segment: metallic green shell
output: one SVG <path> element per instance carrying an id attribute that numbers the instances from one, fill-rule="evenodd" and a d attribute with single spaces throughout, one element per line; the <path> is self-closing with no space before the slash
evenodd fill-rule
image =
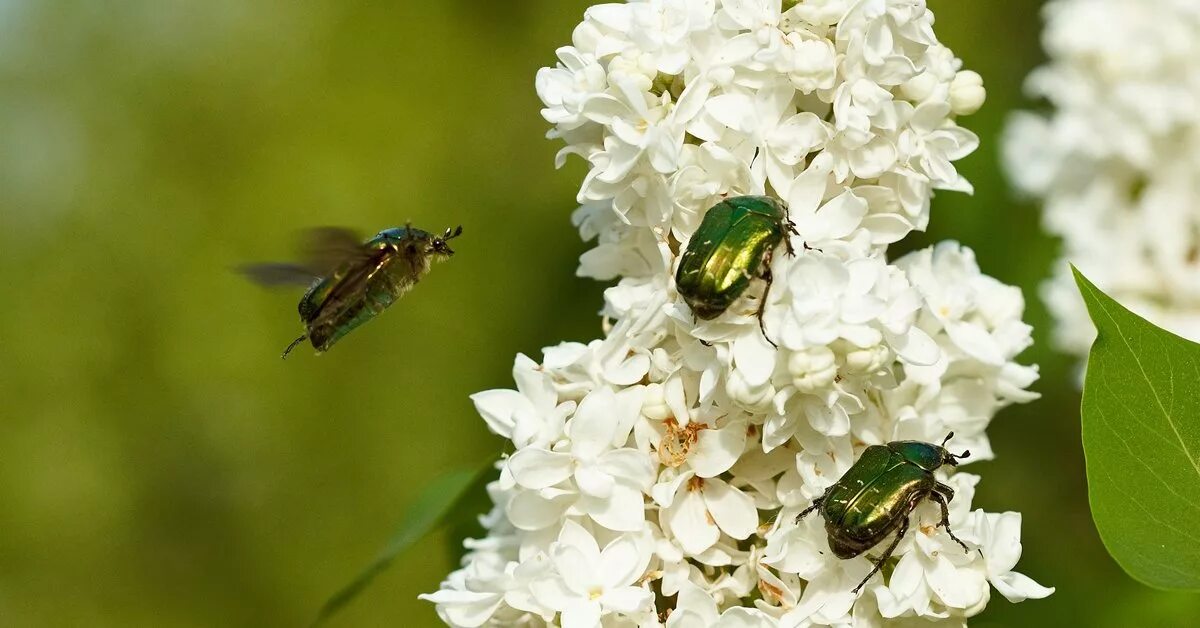
<path id="1" fill-rule="evenodd" d="M 754 279 L 762 275 L 764 262 L 786 236 L 787 215 L 784 206 L 772 198 L 759 196 L 741 196 L 727 199 L 708 210 L 683 253 L 676 277 L 677 290 L 698 318 L 708 320 L 718 317 L 742 295 Z"/>
<path id="2" fill-rule="evenodd" d="M 344 336 L 381 313 L 416 284 L 429 269 L 434 255 L 429 250 L 432 235 L 419 229 L 396 228 L 381 232 L 363 246 L 365 256 L 345 263 L 312 285 L 301 300 L 298 307 L 302 322 L 306 324 L 310 343 L 319 352 L 326 351 Z"/>
<path id="3" fill-rule="evenodd" d="M 946 463 L 949 455 L 946 449 L 940 446 L 925 442 L 917 441 L 895 441 L 888 444 L 888 448 L 904 457 L 907 461 L 929 472 L 935 471 Z"/>
<path id="4" fill-rule="evenodd" d="M 920 500 L 927 496 L 937 483 L 932 473 L 912 462 L 889 444 L 868 447 L 860 458 L 828 491 L 821 506 L 821 514 L 825 520 L 830 548 L 841 559 L 851 558 L 869 550 L 894 531 Z"/>

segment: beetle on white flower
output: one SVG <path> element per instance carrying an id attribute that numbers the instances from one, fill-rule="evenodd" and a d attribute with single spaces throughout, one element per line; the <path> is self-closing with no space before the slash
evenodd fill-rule
<path id="1" fill-rule="evenodd" d="M 617 282 L 605 291 L 603 339 L 547 348 L 540 364 L 521 355 L 514 366 L 515 390 L 488 390 L 472 397 L 487 426 L 516 445 L 489 490 L 496 507 L 483 520 L 489 534 L 469 543 L 464 565 L 427 597 L 451 626 L 718 627 L 878 626 L 911 620 L 957 627 L 986 606 L 991 586 L 1012 601 L 1044 597 L 1052 591 L 1013 571 L 1019 552 L 1019 515 L 970 512 L 975 477 L 960 473 L 942 479 L 956 489 L 949 516 L 957 533 L 977 551 L 964 554 L 937 525 L 941 513 L 919 509 L 884 573 L 857 594 L 853 589 L 874 567 L 866 554 L 845 561 L 832 555 L 822 524 L 795 516 L 852 466 L 866 446 L 906 438 L 936 443 L 952 428 L 977 454 L 992 455 L 985 428 L 1000 407 L 1036 397 L 1026 390 L 1038 373 L 1015 359 L 1030 342 L 1020 293 L 983 275 L 969 250 L 950 242 L 889 262 L 887 247 L 927 224 L 933 189 L 970 190 L 952 163 L 976 148 L 977 138 L 956 119 L 980 108 L 983 82 L 935 39 L 932 15 L 922 0 L 633 0 L 589 8 L 555 68 L 541 69 L 536 84 L 553 137 L 566 143 L 558 161 L 577 155 L 589 165 L 572 222 L 597 245 L 580 260 L 579 275 Z M 799 233 L 789 243 L 797 256 L 775 255 L 770 262 L 771 289 L 759 280 L 710 320 L 697 320 L 673 281 L 681 256 L 710 208 L 730 196 L 772 196 L 785 206 Z"/>

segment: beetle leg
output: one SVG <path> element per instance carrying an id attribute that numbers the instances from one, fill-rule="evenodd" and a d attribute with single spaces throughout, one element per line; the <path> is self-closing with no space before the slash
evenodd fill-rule
<path id="1" fill-rule="evenodd" d="M 821 497 L 815 499 L 810 506 L 802 511 L 797 515 L 796 520 L 798 522 L 810 513 L 820 508 L 824 501 L 825 497 L 823 494 Z"/>
<path id="2" fill-rule="evenodd" d="M 773 257 L 773 252 L 769 252 L 764 258 L 763 263 L 763 270 L 760 276 L 766 283 L 766 287 L 762 294 L 756 314 L 764 339 L 775 348 L 778 349 L 778 345 L 770 338 L 766 331 L 764 318 L 765 310 L 770 290 L 773 283 L 773 276 L 770 268 Z"/>
<path id="3" fill-rule="evenodd" d="M 939 484 L 937 488 L 930 493 L 930 498 L 939 504 L 941 509 L 942 518 L 938 526 L 944 527 L 950 538 L 960 545 L 966 552 L 970 551 L 965 543 L 956 536 L 954 534 L 951 529 L 949 519 L 948 502 L 947 498 L 940 489 L 944 488 L 949 490 L 949 487 Z M 953 495 L 952 489 L 950 492 L 950 499 Z"/>
<path id="4" fill-rule="evenodd" d="M 797 515 L 796 522 L 798 522 L 804 517 L 821 506 L 824 502 L 828 494 L 832 488 L 832 487 L 827 487 L 820 497 L 814 499 L 811 505 Z"/>
<path id="5" fill-rule="evenodd" d="M 907 532 L 909 525 L 909 519 L 906 515 L 896 533 L 896 537 L 885 551 L 881 558 L 876 561 L 873 568 L 869 574 L 853 589 L 853 593 L 857 594 L 868 581 L 880 571 L 885 563 L 892 555 L 898 545 Z"/>
<path id="6" fill-rule="evenodd" d="M 787 235 L 785 235 L 785 241 L 787 253 L 791 257 L 795 257 L 796 253 L 795 249 L 791 241 L 790 235 L 800 236 L 800 235 L 794 223 L 787 219 L 786 225 Z"/>
<path id="7" fill-rule="evenodd" d="M 767 300 L 771 286 L 773 282 L 772 272 L 768 269 L 763 273 L 762 278 L 768 283 L 761 298 L 756 314 L 760 327 L 761 332 L 765 340 L 775 348 L 778 349 L 778 345 L 770 338 L 765 327 L 765 322 L 764 317 Z"/>
<path id="8" fill-rule="evenodd" d="M 286 348 L 281 357 L 281 358 L 286 359 L 289 354 L 300 344 L 308 338 L 308 334 L 306 333 L 296 339 Z"/>

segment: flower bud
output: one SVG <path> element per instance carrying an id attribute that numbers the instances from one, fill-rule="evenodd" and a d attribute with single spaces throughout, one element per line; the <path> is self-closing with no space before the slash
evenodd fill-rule
<path id="1" fill-rule="evenodd" d="M 931 72 L 922 72 L 901 85 L 900 91 L 905 98 L 913 102 L 918 103 L 922 102 L 929 98 L 934 92 L 937 87 L 939 82 L 936 76 Z"/>
<path id="2" fill-rule="evenodd" d="M 769 381 L 759 385 L 753 385 L 748 382 L 738 369 L 730 370 L 726 384 L 726 391 L 730 398 L 744 408 L 751 411 L 764 412 L 769 410 L 776 391 Z"/>
<path id="3" fill-rule="evenodd" d="M 788 361 L 788 369 L 793 378 L 793 385 L 802 392 L 809 393 L 828 387 L 837 376 L 837 366 L 834 353 L 828 347 L 817 347 L 792 353 Z"/>
<path id="4" fill-rule="evenodd" d="M 953 113 L 957 115 L 970 115 L 978 111 L 982 106 L 986 98 L 986 93 L 981 76 L 973 71 L 965 70 L 957 73 L 950 87 L 950 104 Z"/>
<path id="5" fill-rule="evenodd" d="M 651 420 L 662 421 L 672 416 L 672 412 L 667 402 L 664 387 L 659 383 L 652 383 L 645 386 L 645 394 L 641 411 L 642 415 Z"/>
<path id="6" fill-rule="evenodd" d="M 892 361 L 893 354 L 885 345 L 878 345 L 864 349 L 857 348 L 845 354 L 845 369 L 848 374 L 862 374 L 873 373 L 881 369 L 886 364 Z"/>

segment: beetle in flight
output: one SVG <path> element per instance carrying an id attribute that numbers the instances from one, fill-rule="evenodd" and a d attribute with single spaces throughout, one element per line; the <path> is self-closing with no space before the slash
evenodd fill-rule
<path id="1" fill-rule="evenodd" d="M 433 261 L 447 259 L 455 253 L 447 243 L 462 234 L 461 225 L 437 235 L 408 226 L 383 230 L 365 243 L 352 230 L 336 227 L 311 229 L 302 242 L 302 263 L 264 263 L 244 266 L 239 270 L 258 283 L 269 286 L 300 284 L 309 286 L 297 307 L 306 331 L 289 345 L 283 353 L 284 358 L 304 340 L 309 340 L 318 353 L 324 352 L 352 330 L 377 316 L 417 284 L 429 270 Z"/>
<path id="2" fill-rule="evenodd" d="M 944 446 L 953 436 L 952 431 L 940 446 L 918 441 L 897 441 L 868 447 L 857 462 L 806 509 L 797 516 L 797 521 L 816 509 L 824 517 L 829 547 L 840 560 L 854 558 L 877 545 L 895 531 L 895 538 L 877 561 L 873 569 L 855 589 L 855 594 L 882 568 L 908 530 L 911 514 L 923 500 L 930 499 L 940 505 L 942 517 L 937 527 L 944 527 L 951 538 L 966 550 L 967 546 L 953 534 L 950 527 L 948 504 L 955 495 L 951 487 L 936 480 L 934 472 L 943 465 L 957 466 L 958 462 L 969 457 L 970 451 L 952 455 Z"/>

